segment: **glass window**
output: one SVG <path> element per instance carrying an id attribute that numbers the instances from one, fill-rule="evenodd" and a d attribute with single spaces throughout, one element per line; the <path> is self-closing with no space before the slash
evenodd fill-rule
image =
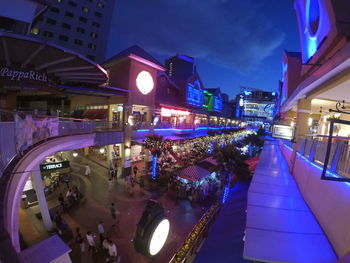
<path id="1" fill-rule="evenodd" d="M 59 8 L 55 7 L 51 7 L 50 10 L 51 12 L 55 13 L 59 13 Z"/>
<path id="2" fill-rule="evenodd" d="M 90 35 L 91 38 L 97 38 L 98 36 L 98 34 L 94 32 L 91 32 Z"/>
<path id="3" fill-rule="evenodd" d="M 100 17 L 101 19 L 102 15 L 100 12 L 95 12 L 95 15 L 96 17 Z"/>
<path id="4" fill-rule="evenodd" d="M 79 39 L 75 39 L 74 42 L 77 46 L 78 45 L 82 46 L 83 45 L 83 41 Z"/>
<path id="5" fill-rule="evenodd" d="M 82 11 L 86 13 L 90 12 L 89 11 L 89 8 L 87 7 L 82 7 Z"/>
<path id="6" fill-rule="evenodd" d="M 83 33 L 85 33 L 85 29 L 80 27 L 77 27 L 76 31 L 79 33 L 85 34 Z"/>
<path id="7" fill-rule="evenodd" d="M 80 21 L 84 23 L 87 23 L 87 18 L 83 17 L 80 17 L 79 20 Z"/>
<path id="8" fill-rule="evenodd" d="M 52 38 L 53 37 L 53 33 L 49 31 L 45 31 L 43 35 L 48 38 Z"/>
<path id="9" fill-rule="evenodd" d="M 65 16 L 70 17 L 74 17 L 74 14 L 70 12 L 65 12 Z"/>
<path id="10" fill-rule="evenodd" d="M 71 25 L 67 23 L 62 23 L 62 27 L 66 29 L 70 29 L 71 27 Z"/>
<path id="11" fill-rule="evenodd" d="M 92 25 L 98 28 L 100 27 L 100 24 L 99 23 L 94 21 L 93 23 L 92 21 Z"/>
<path id="12" fill-rule="evenodd" d="M 68 4 L 73 7 L 76 7 L 77 5 L 75 2 L 71 1 L 70 0 Z"/>
<path id="13" fill-rule="evenodd" d="M 49 18 L 45 21 L 49 24 L 55 25 L 56 24 L 56 20 Z"/>
<path id="14" fill-rule="evenodd" d="M 67 42 L 69 38 L 67 37 L 69 36 L 64 35 L 60 35 L 59 38 L 59 40 Z"/>
<path id="15" fill-rule="evenodd" d="M 38 28 L 34 27 L 31 29 L 31 33 L 35 35 L 39 35 L 40 31 Z"/>
<path id="16" fill-rule="evenodd" d="M 88 46 L 88 48 L 95 50 L 96 50 L 96 45 L 92 43 L 89 43 Z"/>

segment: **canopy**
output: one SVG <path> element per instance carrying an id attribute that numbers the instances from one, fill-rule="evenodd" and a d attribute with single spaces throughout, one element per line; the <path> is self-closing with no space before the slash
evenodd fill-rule
<path id="1" fill-rule="evenodd" d="M 198 166 L 207 170 L 211 170 L 217 166 L 218 164 L 216 160 L 212 157 L 209 157 L 205 159 L 199 163 L 198 162 Z"/>
<path id="2" fill-rule="evenodd" d="M 210 172 L 207 170 L 198 166 L 194 165 L 186 168 L 180 171 L 179 176 L 185 179 L 192 181 L 200 181 L 201 179 L 210 175 Z"/>
<path id="3" fill-rule="evenodd" d="M 256 169 L 259 162 L 260 157 L 258 156 L 255 157 L 249 160 L 245 161 L 245 163 L 249 165 L 249 169 L 250 171 L 254 171 Z"/>

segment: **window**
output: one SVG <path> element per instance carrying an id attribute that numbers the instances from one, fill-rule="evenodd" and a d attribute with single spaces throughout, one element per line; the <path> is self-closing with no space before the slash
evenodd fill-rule
<path id="1" fill-rule="evenodd" d="M 79 20 L 80 21 L 84 23 L 87 23 L 87 18 L 83 17 L 80 17 Z"/>
<path id="2" fill-rule="evenodd" d="M 100 2 L 97 3 L 98 7 L 103 8 L 104 8 L 104 4 Z"/>
<path id="3" fill-rule="evenodd" d="M 96 22 L 92 22 L 92 25 L 98 28 L 100 27 L 100 24 Z"/>
<path id="4" fill-rule="evenodd" d="M 98 34 L 94 32 L 91 32 L 90 35 L 91 38 L 97 38 L 98 36 Z"/>
<path id="5" fill-rule="evenodd" d="M 43 35 L 48 38 L 52 38 L 53 37 L 53 33 L 49 31 L 45 31 Z"/>
<path id="6" fill-rule="evenodd" d="M 45 21 L 49 24 L 54 25 L 56 24 L 56 20 L 49 18 Z"/>
<path id="7" fill-rule="evenodd" d="M 88 46 L 88 48 L 95 50 L 96 50 L 96 45 L 92 43 L 89 43 Z"/>
<path id="8" fill-rule="evenodd" d="M 80 27 L 77 27 L 76 31 L 79 33 L 85 34 L 83 33 L 85 33 L 85 29 Z"/>
<path id="9" fill-rule="evenodd" d="M 70 12 L 65 12 L 65 16 L 73 18 L 74 16 L 74 14 Z"/>
<path id="10" fill-rule="evenodd" d="M 51 12 L 55 13 L 59 13 L 59 8 L 55 7 L 51 7 L 50 10 Z"/>
<path id="11" fill-rule="evenodd" d="M 91 60 L 95 60 L 95 57 L 91 55 L 86 55 L 87 58 Z"/>
<path id="12" fill-rule="evenodd" d="M 62 23 L 62 27 L 66 29 L 70 29 L 71 27 L 71 25 L 67 23 Z"/>
<path id="13" fill-rule="evenodd" d="M 87 7 L 82 7 L 82 11 L 86 13 L 90 12 L 89 11 L 89 8 Z"/>
<path id="14" fill-rule="evenodd" d="M 77 5 L 75 2 L 71 1 L 70 0 L 68 4 L 73 7 L 76 7 Z"/>
<path id="15" fill-rule="evenodd" d="M 31 29 L 31 33 L 35 35 L 39 35 L 40 31 L 38 28 L 34 27 Z"/>
<path id="16" fill-rule="evenodd" d="M 74 44 L 82 46 L 83 45 L 83 41 L 79 39 L 75 39 L 74 42 Z"/>
<path id="17" fill-rule="evenodd" d="M 69 36 L 61 35 L 59 36 L 59 40 L 67 42 L 69 38 L 67 37 Z"/>
<path id="18" fill-rule="evenodd" d="M 96 17 L 100 17 L 101 19 L 102 15 L 100 12 L 95 12 L 95 15 Z"/>

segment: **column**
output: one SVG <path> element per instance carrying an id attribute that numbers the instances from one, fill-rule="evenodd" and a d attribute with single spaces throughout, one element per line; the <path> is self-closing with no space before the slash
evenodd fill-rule
<path id="1" fill-rule="evenodd" d="M 308 133 L 309 128 L 308 124 L 308 120 L 310 116 L 311 112 L 311 99 L 302 99 L 298 101 L 297 117 L 296 122 L 296 138 L 301 137 L 305 137 Z"/>
<path id="2" fill-rule="evenodd" d="M 40 169 L 41 168 L 37 167 L 37 170 L 32 172 L 32 179 L 34 183 L 34 186 L 36 193 L 40 210 L 42 217 L 42 219 L 46 229 L 49 231 L 51 231 L 53 227 L 52 221 L 51 220 L 49 211 L 44 191 L 44 187 L 43 182 L 41 176 Z"/>

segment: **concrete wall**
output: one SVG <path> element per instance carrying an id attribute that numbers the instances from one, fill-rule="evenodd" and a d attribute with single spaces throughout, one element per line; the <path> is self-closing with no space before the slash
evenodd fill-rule
<path id="1" fill-rule="evenodd" d="M 350 183 L 321 180 L 322 168 L 318 165 L 311 163 L 304 157 L 297 153 L 296 153 L 294 161 L 291 161 L 292 151 L 283 145 L 280 145 L 283 154 L 289 165 L 292 170 L 292 174 L 297 182 L 300 192 L 320 224 L 332 245 L 339 258 L 342 258 L 350 252 L 350 229 L 349 225 L 350 215 Z"/>

